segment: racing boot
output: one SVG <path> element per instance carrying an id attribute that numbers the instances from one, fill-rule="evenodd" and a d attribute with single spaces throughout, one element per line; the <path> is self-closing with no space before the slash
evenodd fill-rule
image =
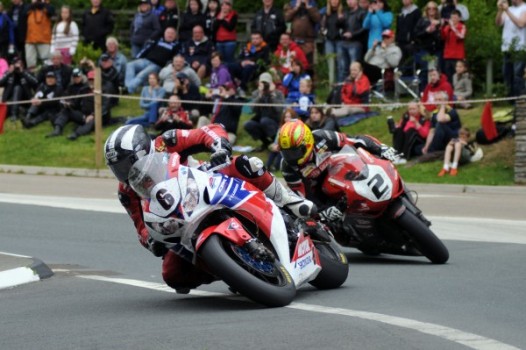
<path id="1" fill-rule="evenodd" d="M 314 203 L 298 195 L 285 187 L 274 177 L 272 182 L 264 191 L 267 197 L 273 200 L 277 206 L 287 208 L 297 217 L 306 218 L 316 213 L 317 209 Z"/>

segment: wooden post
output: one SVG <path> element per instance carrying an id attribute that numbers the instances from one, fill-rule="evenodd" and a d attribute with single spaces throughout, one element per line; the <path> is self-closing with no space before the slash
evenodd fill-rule
<path id="1" fill-rule="evenodd" d="M 493 90 L 493 60 L 489 58 L 486 62 L 486 96 L 491 97 Z"/>
<path id="2" fill-rule="evenodd" d="M 516 118 L 515 151 L 514 180 L 516 184 L 526 184 L 526 96 L 521 96 L 521 98 L 516 101 L 516 110 L 515 108 Z"/>
<path id="3" fill-rule="evenodd" d="M 97 67 L 95 70 L 94 91 L 95 109 L 95 157 L 96 155 L 95 163 L 97 169 L 101 169 L 102 165 L 102 95 L 101 69 Z"/>

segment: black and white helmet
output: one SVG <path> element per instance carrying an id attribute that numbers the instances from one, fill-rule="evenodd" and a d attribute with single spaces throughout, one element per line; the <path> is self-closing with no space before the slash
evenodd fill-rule
<path id="1" fill-rule="evenodd" d="M 107 139 L 104 147 L 106 163 L 118 180 L 124 183 L 128 182 L 128 174 L 133 164 L 139 159 L 151 153 L 154 149 L 153 142 L 150 137 L 146 132 L 143 126 L 139 125 L 125 125 L 114 131 Z"/>

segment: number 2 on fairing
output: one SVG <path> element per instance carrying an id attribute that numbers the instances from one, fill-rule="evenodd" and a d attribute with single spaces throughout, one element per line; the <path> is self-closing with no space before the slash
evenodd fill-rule
<path id="1" fill-rule="evenodd" d="M 376 197 L 377 199 L 381 199 L 382 197 L 386 192 L 389 188 L 388 184 L 386 184 L 383 178 L 380 174 L 375 174 L 367 183 L 367 184 L 371 189 L 371 190 Z"/>

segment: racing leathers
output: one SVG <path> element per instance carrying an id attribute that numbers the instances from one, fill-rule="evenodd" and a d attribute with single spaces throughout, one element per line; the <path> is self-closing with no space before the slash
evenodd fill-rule
<path id="1" fill-rule="evenodd" d="M 198 259 L 194 266 L 181 249 L 177 252 L 173 249 L 167 250 L 158 242 L 152 240 L 144 222 L 141 199 L 128 184 L 119 182 L 118 196 L 121 203 L 126 209 L 134 224 L 141 244 L 157 256 L 163 256 L 162 276 L 167 285 L 179 291 L 186 291 L 204 283 L 211 283 L 215 279 L 202 269 Z M 230 157 L 231 149 L 226 131 L 219 124 L 211 124 L 201 128 L 188 130 L 178 129 L 169 130 L 156 138 L 153 145 L 156 152 L 179 153 L 182 164 L 188 165 L 188 157 L 193 154 L 204 152 L 212 152 L 211 163 L 217 162 L 217 155 Z M 219 171 L 223 174 L 249 182 L 261 190 L 279 206 L 287 206 L 296 214 L 300 216 L 309 216 L 314 207 L 312 203 L 287 190 L 265 169 L 261 160 L 255 157 L 249 158 L 245 155 L 232 158 L 231 164 Z"/>

